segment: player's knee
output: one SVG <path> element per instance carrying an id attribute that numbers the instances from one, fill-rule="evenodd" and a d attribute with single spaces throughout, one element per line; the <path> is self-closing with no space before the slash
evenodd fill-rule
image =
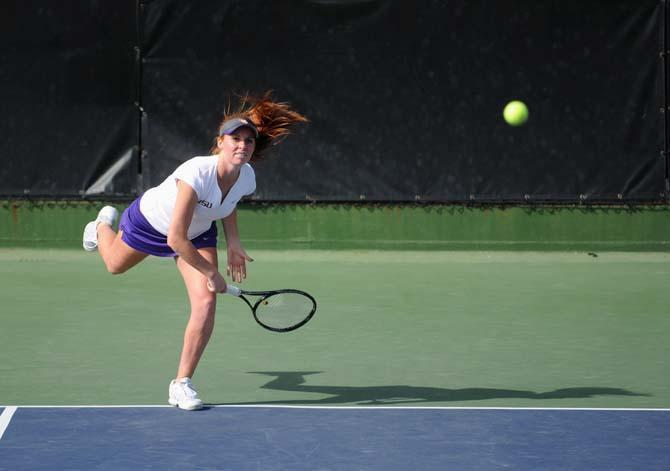
<path id="1" fill-rule="evenodd" d="M 128 268 L 121 264 L 117 263 L 113 261 L 106 261 L 105 263 L 107 270 L 110 274 L 115 275 L 121 274 L 126 272 Z"/>
<path id="2" fill-rule="evenodd" d="M 216 307 L 216 295 L 212 293 L 211 296 L 209 293 L 196 300 L 192 303 L 192 312 L 199 317 L 206 318 L 214 316 Z"/>
<path id="3" fill-rule="evenodd" d="M 209 295 L 204 298 L 201 302 L 201 307 L 202 311 L 208 315 L 212 315 L 215 313 L 216 305 L 216 295 L 212 294 L 214 295 Z"/>

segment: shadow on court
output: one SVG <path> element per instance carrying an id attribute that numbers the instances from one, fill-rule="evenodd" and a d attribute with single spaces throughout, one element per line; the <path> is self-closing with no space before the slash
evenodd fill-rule
<path id="1" fill-rule="evenodd" d="M 565 388 L 539 393 L 533 391 L 487 388 L 473 388 L 451 389 L 432 387 L 420 387 L 405 385 L 377 386 L 347 386 L 305 385 L 305 376 L 319 374 L 319 370 L 298 372 L 249 372 L 255 374 L 267 375 L 276 377 L 260 388 L 273 390 L 306 393 L 326 394 L 331 397 L 311 400 L 307 399 L 263 402 L 265 404 L 316 404 L 320 405 L 354 403 L 365 405 L 381 405 L 430 402 L 448 402 L 511 398 L 533 399 L 542 400 L 553 399 L 586 398 L 605 395 L 630 396 L 650 396 L 647 394 L 637 393 L 618 388 L 592 387 Z"/>

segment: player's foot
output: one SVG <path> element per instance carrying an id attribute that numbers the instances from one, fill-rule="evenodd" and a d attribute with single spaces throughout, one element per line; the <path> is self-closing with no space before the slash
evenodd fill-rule
<path id="1" fill-rule="evenodd" d="M 169 404 L 185 410 L 197 410 L 203 408 L 203 402 L 199 399 L 198 394 L 191 382 L 190 378 L 182 378 L 178 380 L 172 380 L 169 386 Z"/>
<path id="2" fill-rule="evenodd" d="M 95 251 L 97 248 L 97 227 L 99 223 L 107 224 L 113 227 L 113 226 L 118 218 L 118 212 L 113 206 L 104 206 L 99 212 L 96 220 L 90 222 L 85 226 L 83 234 L 83 248 L 87 251 Z"/>
<path id="3" fill-rule="evenodd" d="M 113 227 L 116 222 L 119 214 L 115 207 L 109 206 L 104 206 L 99 212 L 96 221 L 99 223 L 104 223 L 109 225 Z"/>

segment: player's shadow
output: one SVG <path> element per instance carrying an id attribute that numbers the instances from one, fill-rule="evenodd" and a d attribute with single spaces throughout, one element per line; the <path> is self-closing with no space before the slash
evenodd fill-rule
<path id="1" fill-rule="evenodd" d="M 586 398 L 605 395 L 626 396 L 650 396 L 646 394 L 638 393 L 619 388 L 597 387 L 584 387 L 564 388 L 546 392 L 538 392 L 522 390 L 487 388 L 474 388 L 452 389 L 403 385 L 379 386 L 347 386 L 305 385 L 305 376 L 322 373 L 317 371 L 304 371 L 300 372 L 249 372 L 275 377 L 262 386 L 263 389 L 304 393 L 311 393 L 329 396 L 317 399 L 286 400 L 265 402 L 262 404 L 283 404 L 320 405 L 354 403 L 364 405 L 378 405 L 408 403 L 473 401 L 490 399 L 513 398 L 542 400 L 551 399 Z"/>

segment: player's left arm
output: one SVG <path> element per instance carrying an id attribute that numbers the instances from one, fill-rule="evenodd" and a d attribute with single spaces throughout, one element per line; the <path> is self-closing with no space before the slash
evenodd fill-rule
<path id="1" fill-rule="evenodd" d="M 241 244 L 237 221 L 237 211 L 236 209 L 229 215 L 222 219 L 224 232 L 227 246 L 227 274 L 232 277 L 233 281 L 240 283 L 246 277 L 246 262 L 252 262 L 253 260 L 245 251 Z"/>

